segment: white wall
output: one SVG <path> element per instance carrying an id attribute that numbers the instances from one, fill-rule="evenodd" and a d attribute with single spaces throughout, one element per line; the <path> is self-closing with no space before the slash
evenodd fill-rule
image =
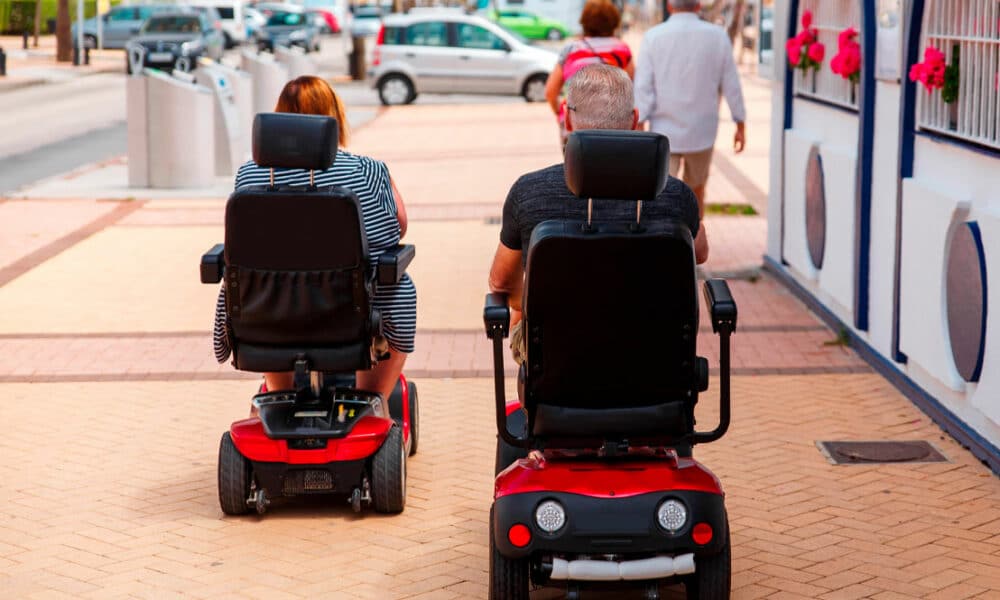
<path id="1" fill-rule="evenodd" d="M 857 162 L 858 115 L 807 100 L 796 98 L 793 102 L 793 127 L 785 132 L 784 207 L 785 240 L 783 254 L 793 273 L 802 284 L 846 323 L 853 322 L 855 219 L 855 186 Z M 821 270 L 814 269 L 808 250 L 805 217 L 805 177 L 810 148 L 818 147 L 823 167 L 826 210 L 826 229 L 824 258 Z"/>

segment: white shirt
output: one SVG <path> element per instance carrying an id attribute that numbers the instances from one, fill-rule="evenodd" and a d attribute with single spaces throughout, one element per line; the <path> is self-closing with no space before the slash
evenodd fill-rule
<path id="1" fill-rule="evenodd" d="M 703 151 L 714 146 L 718 128 L 718 106 L 720 94 L 724 95 L 734 121 L 745 122 L 746 114 L 739 77 L 733 57 L 732 44 L 722 27 L 702 21 L 695 13 L 682 12 L 673 15 L 665 22 L 650 29 L 644 36 L 635 73 L 635 98 L 640 120 L 650 120 L 651 130 L 668 136 L 671 151 L 678 153 Z"/>

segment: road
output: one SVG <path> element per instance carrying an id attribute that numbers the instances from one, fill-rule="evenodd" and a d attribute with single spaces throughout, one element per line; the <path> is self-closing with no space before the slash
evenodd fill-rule
<path id="1" fill-rule="evenodd" d="M 126 154 L 126 118 L 125 75 L 121 73 L 101 73 L 94 75 L 66 79 L 0 93 L 0 196 L 37 181 L 76 169 L 85 165 Z M 380 104 L 377 93 L 368 82 L 348 82 L 334 84 L 348 108 L 348 121 L 355 127 L 370 120 Z M 347 73 L 347 60 L 342 38 L 333 36 L 324 41 L 321 52 L 314 56 L 320 75 L 332 78 Z M 520 97 L 484 96 L 456 94 L 420 94 L 415 103 L 423 104 L 524 103 Z M 239 65 L 239 50 L 232 50 L 224 59 L 228 64 Z"/>

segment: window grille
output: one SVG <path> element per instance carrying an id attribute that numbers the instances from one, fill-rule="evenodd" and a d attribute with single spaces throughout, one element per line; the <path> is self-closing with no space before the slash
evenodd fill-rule
<path id="1" fill-rule="evenodd" d="M 817 99 L 856 111 L 858 107 L 858 95 L 857 85 L 830 70 L 830 61 L 838 50 L 838 35 L 848 27 L 854 27 L 859 33 L 858 42 L 860 43 L 860 2 L 856 0 L 801 0 L 796 23 L 796 33 L 801 31 L 801 14 L 807 10 L 811 11 L 813 18 L 813 27 L 817 30 L 819 42 L 825 46 L 825 56 L 819 68 L 815 70 L 794 69 L 794 90 L 797 95 Z"/>
<path id="2" fill-rule="evenodd" d="M 919 60 L 923 60 L 925 47 L 932 46 L 944 53 L 948 65 L 952 65 L 957 49 L 959 70 L 957 101 L 945 104 L 941 90 L 926 91 L 922 84 L 918 84 L 918 127 L 1000 150 L 1000 30 L 1000 3 L 996 0 L 929 0 L 924 10 L 923 40 Z"/>

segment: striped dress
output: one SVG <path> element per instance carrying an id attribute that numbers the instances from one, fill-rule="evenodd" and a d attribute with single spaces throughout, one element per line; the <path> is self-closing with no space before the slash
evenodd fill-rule
<path id="1" fill-rule="evenodd" d="M 334 165 L 328 170 L 315 172 L 315 183 L 318 187 L 329 186 L 341 186 L 353 191 L 359 199 L 371 258 L 375 260 L 386 250 L 399 244 L 401 238 L 396 205 L 390 182 L 390 175 L 384 162 L 338 150 Z M 408 274 L 398 284 L 376 285 L 373 304 L 381 313 L 384 336 L 393 350 L 409 354 L 413 351 L 416 326 L 416 289 Z M 226 330 L 225 290 L 222 286 L 217 302 L 214 329 L 214 352 L 219 363 L 225 362 L 232 352 Z M 270 169 L 260 167 L 251 161 L 240 167 L 236 177 L 235 189 L 270 184 Z M 275 169 L 275 185 L 309 185 L 309 172 L 300 169 Z"/>

